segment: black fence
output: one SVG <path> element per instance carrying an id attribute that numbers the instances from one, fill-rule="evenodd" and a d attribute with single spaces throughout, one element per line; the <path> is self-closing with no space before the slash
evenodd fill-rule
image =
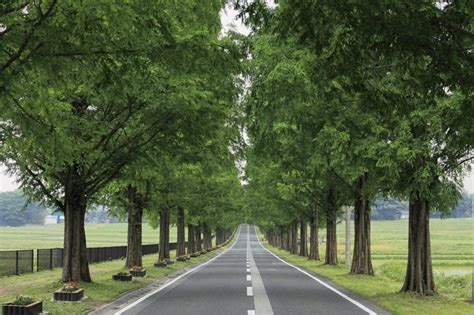
<path id="1" fill-rule="evenodd" d="M 63 248 L 51 248 L 49 249 L 37 249 L 37 253 L 36 257 L 37 261 L 37 271 L 48 270 L 55 268 L 59 268 L 63 266 Z"/>
<path id="2" fill-rule="evenodd" d="M 103 247 L 87 248 L 88 263 L 96 263 L 126 258 L 127 246 L 115 246 L 113 247 Z M 63 248 L 53 248 L 49 249 L 37 249 L 37 271 L 48 270 L 55 268 L 61 268 L 63 265 Z M 142 254 L 146 255 L 158 253 L 159 248 L 159 244 L 149 244 L 147 245 L 142 245 Z M 170 243 L 170 249 L 176 249 L 176 243 Z"/>
<path id="3" fill-rule="evenodd" d="M 148 245 L 142 245 L 142 255 L 147 255 L 151 254 L 158 253 L 159 249 L 159 245 L 157 244 L 150 244 Z"/>
<path id="4" fill-rule="evenodd" d="M 0 251 L 0 276 L 11 275 L 18 275 L 26 273 L 32 273 L 34 270 L 34 255 L 33 250 L 18 250 L 14 251 Z"/>
<path id="5" fill-rule="evenodd" d="M 18 250 L 14 251 L 0 251 L 0 276 L 17 275 L 34 272 L 34 250 Z M 61 268 L 63 265 L 63 248 L 50 248 L 48 249 L 36 249 L 36 267 L 37 271 L 50 270 L 56 268 Z M 126 258 L 127 246 L 115 246 L 113 247 L 103 247 L 87 248 L 87 254 L 89 263 L 96 263 Z M 154 254 L 159 252 L 159 244 L 149 244 L 147 245 L 142 245 L 142 255 L 147 255 Z M 175 250 L 177 247 L 177 242 L 169 244 L 170 250 Z M 188 245 L 186 241 L 185 246 Z"/>

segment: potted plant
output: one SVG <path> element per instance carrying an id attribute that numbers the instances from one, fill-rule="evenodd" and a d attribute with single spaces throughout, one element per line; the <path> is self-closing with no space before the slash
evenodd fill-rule
<path id="1" fill-rule="evenodd" d="M 208 251 L 206 249 L 202 249 L 204 250 L 200 251 L 200 254 L 203 255 L 207 253 Z"/>
<path id="2" fill-rule="evenodd" d="M 188 260 L 190 258 L 186 255 L 183 255 L 178 257 L 175 259 L 179 262 L 184 262 Z"/>
<path id="3" fill-rule="evenodd" d="M 145 277 L 147 272 L 146 273 L 146 269 L 141 266 L 132 266 L 132 268 L 130 270 L 131 275 L 134 277 Z"/>
<path id="4" fill-rule="evenodd" d="M 200 255 L 200 253 L 199 252 L 195 252 L 195 253 L 190 254 L 190 257 L 194 257 L 193 258 L 201 256 Z"/>
<path id="5" fill-rule="evenodd" d="M 75 282 L 68 282 L 63 285 L 63 287 L 53 292 L 53 299 L 56 301 L 77 301 L 81 300 L 84 296 L 84 290 L 83 288 L 79 288 L 77 283 Z"/>
<path id="6" fill-rule="evenodd" d="M 118 281 L 131 281 L 132 279 L 132 274 L 130 273 L 124 272 L 120 272 L 118 273 L 113 275 L 112 278 L 113 280 Z"/>
<path id="7" fill-rule="evenodd" d="M 163 260 L 165 261 L 167 265 L 171 265 L 175 263 L 174 260 L 168 259 Z"/>
<path id="8" fill-rule="evenodd" d="M 167 266 L 167 261 L 165 260 L 161 260 L 163 261 L 158 261 L 158 262 L 153 265 L 158 268 L 162 268 Z"/>
<path id="9" fill-rule="evenodd" d="M 2 315 L 34 315 L 42 313 L 42 301 L 34 301 L 31 297 L 25 296 L 18 296 L 15 301 L 10 303 L 6 303 L 2 305 Z"/>

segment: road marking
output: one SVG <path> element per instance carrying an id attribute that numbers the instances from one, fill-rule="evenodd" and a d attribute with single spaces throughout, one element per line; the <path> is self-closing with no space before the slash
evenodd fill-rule
<path id="1" fill-rule="evenodd" d="M 259 238 L 256 230 L 256 226 L 254 226 L 255 232 L 257 239 L 259 245 L 269 253 L 282 262 L 306 275 L 332 291 L 357 306 L 371 315 L 377 315 L 377 313 L 362 304 L 351 298 L 318 278 L 299 268 L 285 261 L 269 250 L 262 244 Z"/>
<path id="2" fill-rule="evenodd" d="M 251 281 L 251 275 L 246 275 L 246 279 L 247 281 Z"/>
<path id="3" fill-rule="evenodd" d="M 233 248 L 237 242 L 240 236 L 241 230 L 239 230 L 239 234 L 235 239 L 233 244 L 228 248 L 216 256 L 205 262 L 191 269 L 179 276 L 167 283 L 155 290 L 149 293 L 115 313 L 113 314 L 116 315 L 121 315 L 126 311 L 134 307 L 148 298 L 161 291 L 177 281 L 195 271 L 212 262 L 222 255 L 224 254 Z"/>
<path id="4" fill-rule="evenodd" d="M 247 315 L 255 315 L 255 310 L 248 310 L 247 313 Z"/>
<path id="5" fill-rule="evenodd" d="M 248 267 L 246 270 L 247 273 L 250 273 L 251 271 Z"/>
<path id="6" fill-rule="evenodd" d="M 248 229 L 247 240 L 247 246 L 249 253 L 250 261 L 252 266 L 250 270 L 251 270 L 251 277 L 252 285 L 254 293 L 254 301 L 255 313 L 263 315 L 274 315 L 273 310 L 267 294 L 265 288 L 264 284 L 259 272 L 257 265 L 254 260 L 253 253 L 251 247 L 250 234 Z"/>
<path id="7" fill-rule="evenodd" d="M 251 287 L 247 287 L 247 296 L 253 296 L 253 288 Z"/>

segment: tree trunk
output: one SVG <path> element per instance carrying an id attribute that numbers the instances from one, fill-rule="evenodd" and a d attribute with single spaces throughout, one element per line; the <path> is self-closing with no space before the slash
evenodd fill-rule
<path id="1" fill-rule="evenodd" d="M 211 231 L 207 223 L 205 223 L 207 222 L 203 223 L 203 241 L 204 249 L 210 249 L 212 246 L 212 236 Z"/>
<path id="2" fill-rule="evenodd" d="M 178 257 L 186 255 L 185 240 L 185 215 L 184 208 L 180 207 L 178 208 L 177 229 L 177 243 L 176 256 Z"/>
<path id="3" fill-rule="evenodd" d="M 194 230 L 195 230 L 195 241 L 196 251 L 202 251 L 202 245 L 201 234 L 201 230 L 200 223 L 198 223 Z"/>
<path id="4" fill-rule="evenodd" d="M 160 213 L 160 230 L 159 251 L 159 261 L 162 261 L 170 258 L 169 251 L 169 209 L 163 209 Z"/>
<path id="5" fill-rule="evenodd" d="M 338 261 L 337 258 L 337 236 L 336 232 L 337 218 L 337 196 L 335 190 L 331 187 L 328 191 L 327 198 L 328 212 L 327 210 L 326 241 L 326 247 L 325 264 L 336 265 Z"/>
<path id="6" fill-rule="evenodd" d="M 170 212 L 169 208 L 166 212 L 166 222 L 165 226 L 166 230 L 165 235 L 165 257 L 166 259 L 170 259 Z"/>
<path id="7" fill-rule="evenodd" d="M 359 177 L 356 184 L 356 195 L 354 209 L 354 225 L 355 233 L 353 257 L 350 274 L 359 274 L 374 275 L 371 259 L 370 238 L 370 203 L 365 193 L 367 177 L 367 172 L 364 175 Z"/>
<path id="8" fill-rule="evenodd" d="M 131 268 L 134 266 L 142 266 L 142 218 L 143 210 L 142 203 L 135 187 L 129 185 L 127 190 L 128 194 L 128 237 L 127 255 L 125 267 Z"/>
<path id="9" fill-rule="evenodd" d="M 216 246 L 218 246 L 223 243 L 222 234 L 222 229 L 219 227 L 217 227 L 216 230 Z"/>
<path id="10" fill-rule="evenodd" d="M 195 239 L 195 234 L 194 227 L 192 224 L 188 224 L 188 244 L 187 248 L 188 254 L 191 254 L 196 252 Z"/>
<path id="11" fill-rule="evenodd" d="M 287 226 L 287 231 L 288 237 L 287 246 L 286 250 L 290 252 L 290 254 L 292 250 L 293 238 L 293 233 L 292 224 L 291 224 Z"/>
<path id="12" fill-rule="evenodd" d="M 76 167 L 70 167 L 64 187 L 65 192 L 64 209 L 65 220 L 64 229 L 64 253 L 63 262 L 62 281 L 92 282 L 89 269 L 87 254 L 86 240 L 84 224 L 87 203 L 85 194 L 84 183 L 79 174 Z"/>
<path id="13" fill-rule="evenodd" d="M 292 234 L 291 250 L 290 252 L 295 255 L 298 254 L 298 224 L 296 220 L 291 226 Z"/>
<path id="14" fill-rule="evenodd" d="M 300 226 L 300 247 L 299 256 L 307 257 L 308 256 L 307 237 L 307 224 L 305 220 L 301 219 Z"/>
<path id="15" fill-rule="evenodd" d="M 284 226 L 280 226 L 280 232 L 281 238 L 280 247 L 278 247 L 282 250 L 285 250 L 285 245 L 287 241 L 286 238 L 286 233 L 285 228 Z"/>
<path id="16" fill-rule="evenodd" d="M 318 214 L 319 213 L 315 212 L 314 216 L 311 217 L 310 222 L 310 243 L 309 260 L 320 260 L 319 251 L 319 247 L 318 226 Z"/>
<path id="17" fill-rule="evenodd" d="M 435 286 L 433 277 L 430 240 L 429 223 L 429 204 L 427 200 L 421 198 L 415 193 L 410 196 L 409 209 L 409 229 L 408 252 L 408 262 L 406 272 L 405 281 L 401 291 L 405 292 L 409 291 L 424 295 L 432 295 L 435 291 Z"/>

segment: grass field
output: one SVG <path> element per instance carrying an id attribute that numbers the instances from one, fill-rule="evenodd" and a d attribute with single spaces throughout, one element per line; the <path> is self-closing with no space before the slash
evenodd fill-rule
<path id="1" fill-rule="evenodd" d="M 338 224 L 338 257 L 340 265 L 336 266 L 326 266 L 321 262 L 308 261 L 307 258 L 301 257 L 273 248 L 266 244 L 271 250 L 286 260 L 313 272 L 326 277 L 336 283 L 370 299 L 385 308 L 397 314 L 474 314 L 474 305 L 467 302 L 471 299 L 472 283 L 472 272 L 474 264 L 474 219 L 432 219 L 430 223 L 433 264 L 437 294 L 432 297 L 421 297 L 411 294 L 399 293 L 404 279 L 406 264 L 408 234 L 407 227 L 408 221 L 372 221 L 372 256 L 376 277 L 348 275 L 349 268 L 344 265 L 344 224 Z M 322 260 L 324 260 L 325 245 L 321 244 L 320 253 Z M 322 229 L 319 236 L 324 238 L 325 233 Z"/>
<path id="2" fill-rule="evenodd" d="M 0 227 L 0 250 L 17 249 L 29 249 L 46 248 L 63 247 L 63 236 L 64 224 L 53 224 L 55 225 L 14 227 Z M 86 224 L 87 247 L 120 246 L 127 244 L 127 224 L 123 223 L 118 223 L 114 224 Z M 153 229 L 147 224 L 143 224 L 143 244 L 155 244 L 159 242 L 159 229 Z M 175 227 L 170 228 L 170 242 L 175 242 L 177 232 Z"/>

